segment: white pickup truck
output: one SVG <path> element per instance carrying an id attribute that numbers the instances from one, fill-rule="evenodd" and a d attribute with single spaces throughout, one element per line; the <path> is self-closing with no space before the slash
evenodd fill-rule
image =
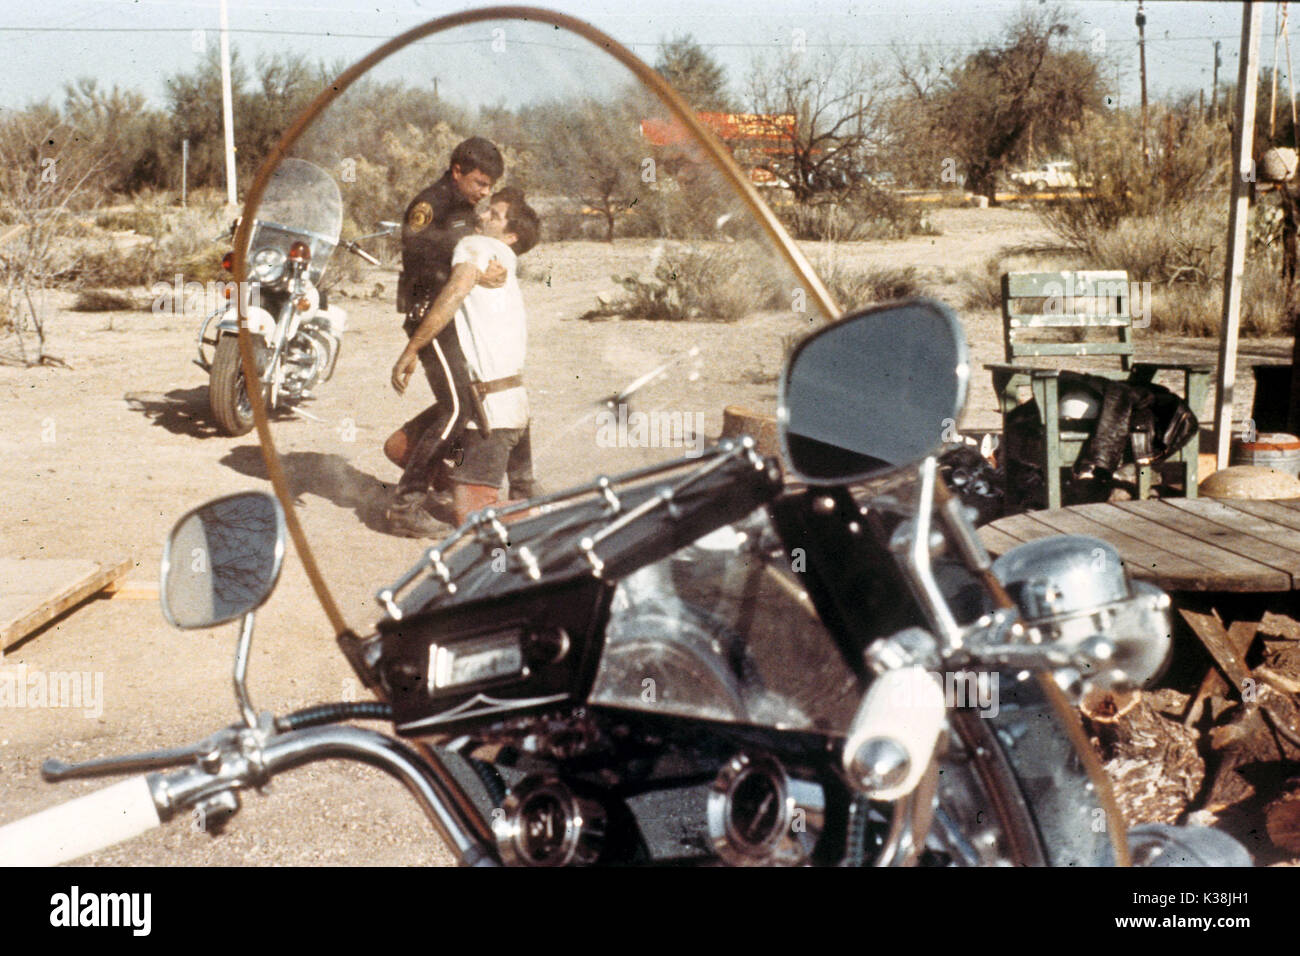
<path id="1" fill-rule="evenodd" d="M 1074 163 L 1068 161 L 1046 162 L 1034 169 L 1010 173 L 1009 177 L 1012 182 L 1041 192 L 1048 189 L 1077 189 L 1079 184 L 1074 172 Z"/>

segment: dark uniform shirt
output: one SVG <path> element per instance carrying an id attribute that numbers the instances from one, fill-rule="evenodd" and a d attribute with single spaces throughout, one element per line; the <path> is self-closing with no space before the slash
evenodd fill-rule
<path id="1" fill-rule="evenodd" d="M 430 301 L 438 295 L 450 276 L 453 250 L 459 240 L 474 232 L 477 222 L 474 205 L 461 194 L 448 171 L 442 178 L 419 193 L 408 206 L 402 223 L 402 273 L 398 288 L 398 312 L 409 313 L 418 303 Z"/>
<path id="2" fill-rule="evenodd" d="M 402 223 L 402 253 L 403 271 L 398 286 L 397 308 L 406 315 L 404 330 L 411 337 L 450 277 L 453 251 L 460 239 L 475 232 L 477 221 L 474 204 L 468 201 L 456 186 L 449 170 L 442 178 L 419 193 L 408 206 Z M 436 463 L 451 451 L 451 447 L 467 423 L 471 407 L 468 397 L 470 379 L 454 322 L 449 323 L 418 355 L 433 392 L 434 404 L 403 426 L 413 444 L 396 491 L 396 500 L 408 502 L 421 500 L 433 479 Z"/>

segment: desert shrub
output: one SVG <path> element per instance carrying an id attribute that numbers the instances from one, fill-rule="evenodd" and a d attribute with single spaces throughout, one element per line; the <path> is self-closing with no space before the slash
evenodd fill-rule
<path id="1" fill-rule="evenodd" d="M 838 261 L 833 261 L 818 272 L 837 303 L 845 310 L 854 310 L 876 303 L 896 300 L 924 294 L 925 289 L 914 267 L 875 267 L 863 269 L 848 266 Z"/>
<path id="2" fill-rule="evenodd" d="M 1167 334 L 1206 337 L 1218 336 L 1221 327 L 1222 307 L 1222 287 L 1218 281 L 1207 283 L 1176 283 L 1152 287 L 1151 330 Z M 1240 331 L 1243 336 L 1254 337 L 1286 335 L 1292 334 L 1287 319 L 1286 291 L 1277 267 L 1268 261 L 1247 261 L 1244 271 L 1242 285 Z"/>
<path id="3" fill-rule="evenodd" d="M 134 308 L 134 303 L 129 297 L 118 293 L 100 289 L 91 289 L 80 292 L 72 307 L 72 311 L 85 312 L 126 311 Z"/>
<path id="4" fill-rule="evenodd" d="M 938 234 L 936 230 L 915 205 L 906 203 L 893 194 L 871 187 L 862 187 L 843 197 L 828 197 L 811 202 L 778 205 L 775 212 L 795 239 L 833 241 L 856 241 L 887 238 L 900 238 L 916 234 Z"/>
<path id="5" fill-rule="evenodd" d="M 1064 239 L 1095 258 L 1094 242 L 1127 219 L 1167 215 L 1183 206 L 1200 204 L 1207 194 L 1226 194 L 1229 170 L 1229 140 L 1225 125 L 1205 122 L 1195 110 L 1183 113 L 1156 107 L 1150 115 L 1151 156 L 1144 162 L 1139 115 L 1133 112 L 1094 113 L 1090 115 L 1078 134 L 1068 138 L 1062 153 L 1074 161 L 1081 188 L 1079 197 L 1038 204 L 1034 207 L 1047 226 Z"/>
<path id="6" fill-rule="evenodd" d="M 731 246 L 707 251 L 698 248 L 680 247 L 666 249 L 651 275 L 617 275 L 612 278 L 622 286 L 623 295 L 586 314 L 585 318 L 613 315 L 639 319 L 725 321 L 735 320 L 753 312 L 779 308 L 786 303 L 788 292 L 779 282 L 776 271 L 764 268 L 762 259 L 756 259 Z"/>
<path id="7" fill-rule="evenodd" d="M 154 244 L 139 244 L 128 249 L 114 245 L 83 248 L 76 253 L 72 264 L 64 274 L 67 279 L 78 285 L 105 288 L 118 288 L 151 284 L 162 277 L 158 250 Z"/>
<path id="8" fill-rule="evenodd" d="M 1204 200 L 1158 210 L 1146 215 L 1123 219 L 1113 226 L 1092 236 L 1083 251 L 1094 269 L 1125 269 L 1133 281 L 1148 281 L 1161 284 L 1220 282 L 1224 266 L 1223 238 L 1226 232 L 1227 204 Z"/>
<path id="9" fill-rule="evenodd" d="M 138 234 L 154 237 L 163 235 L 167 229 L 166 218 L 160 213 L 150 209 L 135 208 L 130 210 L 111 211 L 99 214 L 94 221 L 94 225 L 100 229 L 112 231 L 133 231 Z"/>
<path id="10" fill-rule="evenodd" d="M 962 302 L 964 309 L 984 311 L 1000 311 L 1002 298 L 1001 277 L 1003 269 L 1001 260 L 997 257 L 991 257 L 986 260 L 983 268 L 978 270 L 968 270 L 962 274 L 961 280 L 965 287 L 965 292 Z"/>
<path id="11" fill-rule="evenodd" d="M 604 239 L 606 232 L 606 224 L 603 216 L 586 214 L 579 210 L 564 208 L 542 214 L 542 240 L 549 242 L 573 240 L 599 241 Z"/>

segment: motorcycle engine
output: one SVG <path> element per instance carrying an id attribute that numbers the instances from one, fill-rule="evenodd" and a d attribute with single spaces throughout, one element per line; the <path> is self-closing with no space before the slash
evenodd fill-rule
<path id="1" fill-rule="evenodd" d="M 1149 683 L 1160 675 L 1168 661 L 1172 645 L 1169 596 L 1145 582 L 1130 582 L 1115 548 L 1096 538 L 1072 535 L 1046 538 L 1024 544 L 1002 555 L 993 565 L 994 573 L 1016 601 L 1032 641 L 1066 653 L 1083 687 L 1123 690 Z"/>

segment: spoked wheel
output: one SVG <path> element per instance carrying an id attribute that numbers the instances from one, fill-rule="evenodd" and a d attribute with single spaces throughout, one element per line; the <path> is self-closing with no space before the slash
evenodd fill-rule
<path id="1" fill-rule="evenodd" d="M 1001 674 L 997 715 L 982 716 L 977 710 L 950 710 L 951 729 L 945 754 L 940 758 L 937 804 L 919 864 L 942 866 L 1096 866 L 1109 864 L 1109 836 L 1100 803 L 1065 731 L 1033 680 L 1018 681 L 1010 674 Z M 889 822 L 873 810 L 867 843 L 867 863 L 877 857 Z"/>
<path id="2" fill-rule="evenodd" d="M 248 433 L 254 426 L 253 407 L 245 384 L 237 337 L 233 335 L 223 335 L 220 340 L 215 351 L 210 377 L 210 408 L 220 429 L 227 435 L 238 436 Z M 267 350 L 255 344 L 258 355 L 258 371 L 264 370 Z M 261 390 L 265 402 L 265 389 Z"/>

